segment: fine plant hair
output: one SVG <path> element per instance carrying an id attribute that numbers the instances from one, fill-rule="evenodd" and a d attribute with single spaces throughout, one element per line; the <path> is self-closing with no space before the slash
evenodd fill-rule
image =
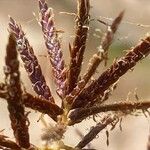
<path id="1" fill-rule="evenodd" d="M 125 12 L 121 11 L 116 18 L 115 17 L 110 25 L 100 20 L 97 20 L 107 26 L 107 30 L 103 35 L 99 44 L 97 51 L 90 59 L 87 66 L 87 70 L 83 74 L 81 74 L 83 58 L 85 56 L 89 29 L 90 29 L 89 25 L 91 20 L 90 15 L 90 0 L 77 0 L 77 10 L 75 20 L 75 37 L 72 44 L 68 42 L 68 51 L 70 54 L 70 59 L 69 64 L 67 67 L 63 54 L 61 43 L 59 37 L 59 31 L 56 26 L 53 9 L 48 7 L 46 0 L 38 0 L 39 10 L 39 22 L 49 58 L 50 64 L 49 68 L 52 70 L 52 75 L 56 88 L 56 92 L 61 101 L 61 106 L 56 105 L 56 99 L 51 90 L 52 87 L 46 83 L 41 67 L 35 54 L 30 42 L 27 38 L 21 25 L 16 22 L 12 17 L 9 17 L 9 22 L 8 26 L 9 34 L 9 38 L 6 50 L 4 72 L 5 78 L 0 84 L 0 98 L 8 103 L 8 109 L 11 126 L 15 140 L 11 141 L 7 136 L 3 134 L 3 130 L 0 131 L 0 149 L 5 150 L 21 150 L 25 149 L 30 150 L 54 150 L 53 144 L 57 142 L 57 150 L 61 149 L 70 150 L 82 150 L 103 130 L 108 126 L 112 131 L 117 124 L 121 122 L 124 116 L 134 114 L 139 110 L 144 114 L 149 114 L 150 102 L 148 101 L 124 101 L 106 104 L 104 102 L 108 101 L 111 94 L 117 87 L 119 79 L 136 65 L 140 61 L 150 54 L 150 35 L 148 34 L 134 46 L 128 50 L 126 54 L 112 63 L 103 73 L 99 74 L 96 79 L 92 80 L 92 78 L 101 63 L 103 63 L 105 67 L 109 58 L 109 49 L 114 39 L 114 36 L 118 29 L 124 16 Z M 88 117 L 97 115 L 98 113 L 101 116 L 98 122 L 91 129 L 87 134 L 82 137 L 81 141 L 74 146 L 69 146 L 62 141 L 67 128 L 81 122 Z M 37 146 L 32 144 L 30 138 L 30 134 L 28 129 L 30 125 L 30 121 L 28 117 L 29 112 L 25 112 L 26 108 L 32 109 L 42 113 L 40 120 L 46 125 L 41 136 L 41 140 L 46 142 L 43 148 Z M 26 91 L 22 84 L 20 77 L 18 54 L 20 56 L 31 83 L 36 96 Z M 56 123 L 53 125 L 48 125 L 42 116 L 46 114 Z M 150 150 L 150 136 L 147 141 L 147 150 Z M 89 148 L 86 150 L 94 150 L 94 148 Z M 106 144 L 109 144 L 108 139 Z M 106 134 L 109 136 L 107 130 Z"/>

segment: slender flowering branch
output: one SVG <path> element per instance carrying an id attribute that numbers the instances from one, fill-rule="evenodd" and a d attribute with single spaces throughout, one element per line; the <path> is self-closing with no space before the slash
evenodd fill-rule
<path id="1" fill-rule="evenodd" d="M 109 116 L 105 116 L 101 122 L 99 123 L 94 127 L 93 126 L 89 133 L 86 134 L 81 141 L 77 144 L 76 148 L 80 148 L 80 149 L 84 147 L 94 139 L 97 135 L 97 134 L 107 127 L 108 125 L 115 121 L 116 117 L 115 116 L 111 117 Z"/>
<path id="2" fill-rule="evenodd" d="M 114 20 L 110 26 L 109 25 L 107 31 L 102 38 L 101 43 L 99 47 L 100 48 L 98 48 L 101 53 L 102 60 L 103 58 L 105 61 L 105 66 L 107 63 L 108 55 L 108 51 L 109 47 L 111 44 L 114 38 L 114 35 L 118 28 L 118 27 L 120 24 L 124 15 L 124 11 L 122 11 Z"/>
<path id="3" fill-rule="evenodd" d="M 27 93 L 23 95 L 23 102 L 25 106 L 34 110 L 36 110 L 44 114 L 46 114 L 50 116 L 53 120 L 57 121 L 57 116 L 62 114 L 63 112 L 63 110 L 59 107 L 53 103 L 52 103 L 49 101 L 47 101 L 43 99 L 43 100 L 28 93 Z"/>
<path id="4" fill-rule="evenodd" d="M 91 77 L 96 71 L 97 68 L 102 61 L 105 60 L 105 64 L 106 64 L 109 46 L 110 46 L 113 40 L 115 32 L 117 31 L 119 24 L 120 24 L 123 17 L 124 11 L 122 11 L 114 20 L 112 24 L 110 25 L 112 26 L 108 26 L 108 29 L 106 33 L 103 37 L 100 45 L 98 49 L 98 52 L 95 54 L 93 56 L 89 61 L 88 68 L 85 74 L 84 74 L 82 79 L 78 82 L 76 87 L 73 90 L 66 98 L 67 102 L 71 104 L 75 98 L 83 89 Z"/>
<path id="5" fill-rule="evenodd" d="M 10 16 L 9 29 L 10 27 L 10 32 L 12 32 L 17 42 L 18 51 L 19 51 L 21 58 L 24 63 L 24 66 L 32 83 L 33 88 L 36 93 L 41 97 L 51 101 L 54 102 L 54 100 L 52 96 L 49 88 L 46 84 L 46 82 L 41 70 L 41 68 L 35 55 L 34 54 L 33 50 L 28 41 L 26 37 L 25 38 L 25 34 L 22 30 L 21 26 L 19 26 Z"/>
<path id="6" fill-rule="evenodd" d="M 76 19 L 76 35 L 73 43 L 73 47 L 71 48 L 70 49 L 71 58 L 70 63 L 69 71 L 68 76 L 68 94 L 74 89 L 77 83 L 78 79 L 80 73 L 83 60 L 83 57 L 86 45 L 86 41 L 89 27 L 88 28 L 89 22 L 89 14 L 90 4 L 89 0 L 77 0 L 78 4 L 78 7 Z"/>
<path id="7" fill-rule="evenodd" d="M 16 43 L 14 39 L 12 33 L 9 38 L 9 42 L 7 46 L 6 53 L 5 61 L 6 65 L 4 71 L 6 78 L 5 80 L 8 93 L 7 98 L 8 107 L 10 120 L 11 120 L 11 126 L 13 130 L 16 141 L 18 144 L 19 145 L 24 148 L 28 148 L 30 147 L 29 138 L 28 128 L 27 121 L 27 117 L 25 114 L 24 106 L 23 105 L 21 95 L 22 97 L 22 94 L 19 69 L 19 62 L 17 58 Z"/>
<path id="8" fill-rule="evenodd" d="M 121 102 L 112 104 L 108 104 L 97 106 L 90 107 L 86 108 L 78 108 L 76 109 L 72 112 L 71 112 L 69 116 L 70 120 L 70 124 L 78 123 L 82 121 L 84 119 L 92 115 L 94 115 L 100 113 L 111 111 L 119 111 L 124 113 L 128 113 L 129 111 L 129 114 L 135 110 L 135 111 L 138 110 L 146 110 L 150 108 L 150 101 L 145 101 L 141 102 Z"/>
<path id="9" fill-rule="evenodd" d="M 41 113 L 49 115 L 53 120 L 57 121 L 57 116 L 58 116 L 62 114 L 63 114 L 63 110 L 59 107 L 53 103 L 44 99 L 42 99 L 38 97 L 36 97 L 28 93 L 24 93 L 22 96 L 22 102 L 25 106 L 26 107 L 27 107 L 34 110 L 41 112 Z M 5 91 L 0 91 L 0 98 L 7 99 L 8 95 L 8 92 L 4 90 Z"/>
<path id="10" fill-rule="evenodd" d="M 65 63 L 63 59 L 63 56 L 59 39 L 58 40 L 58 35 L 55 27 L 54 20 L 54 16 L 53 12 L 51 8 L 49 10 L 46 1 L 47 0 L 39 0 L 40 15 L 41 17 L 40 21 L 42 28 L 42 29 L 44 36 L 45 42 L 48 52 L 48 53 L 50 57 L 50 61 L 52 66 L 52 70 L 55 80 L 55 81 L 57 85 L 57 92 L 60 97 L 64 98 L 64 97 L 66 93 L 66 72 Z"/>
<path id="11" fill-rule="evenodd" d="M 130 50 L 125 56 L 121 58 L 113 64 L 105 71 L 104 71 L 100 77 L 93 82 L 86 88 L 81 92 L 75 100 L 72 106 L 72 108 L 75 108 L 82 107 L 88 104 L 89 103 L 91 103 L 91 105 L 96 102 L 94 101 L 99 95 L 103 96 L 105 91 L 113 84 L 123 75 L 130 69 L 134 67 L 138 61 L 147 56 L 150 52 L 150 36 L 148 36 L 143 40 L 135 47 Z"/>

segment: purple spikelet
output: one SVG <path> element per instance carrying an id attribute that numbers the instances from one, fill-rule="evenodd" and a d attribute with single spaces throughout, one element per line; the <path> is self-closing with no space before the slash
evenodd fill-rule
<path id="1" fill-rule="evenodd" d="M 54 100 L 52 96 L 49 88 L 46 84 L 46 82 L 41 70 L 41 68 L 35 55 L 34 54 L 33 50 L 28 41 L 26 37 L 25 38 L 25 34 L 22 30 L 21 26 L 17 25 L 15 21 L 10 17 L 9 27 L 11 32 L 13 33 L 15 38 L 17 42 L 18 51 L 19 51 L 21 58 L 24 63 L 24 66 L 32 83 L 32 86 L 35 92 L 41 97 L 45 99 L 50 100 L 53 102 L 54 102 Z"/>
<path id="2" fill-rule="evenodd" d="M 64 61 L 62 57 L 64 57 L 63 56 L 59 39 L 58 40 L 58 35 L 55 26 L 53 16 L 54 16 L 53 12 L 51 8 L 48 9 L 48 8 L 47 4 L 45 0 L 39 0 L 40 18 L 40 23 L 42 27 L 42 30 L 44 35 L 45 43 L 48 51 L 49 57 L 50 55 L 50 60 L 52 68 L 52 73 L 53 71 L 54 78 L 57 88 L 57 92 L 60 97 L 64 98 L 66 89 L 66 70 Z"/>

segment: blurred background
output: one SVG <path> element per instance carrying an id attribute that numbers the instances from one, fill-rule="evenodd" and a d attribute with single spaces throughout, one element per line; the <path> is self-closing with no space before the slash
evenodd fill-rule
<path id="1" fill-rule="evenodd" d="M 125 10 L 125 16 L 118 30 L 113 43 L 110 48 L 108 68 L 114 59 L 119 57 L 125 53 L 124 50 L 128 50 L 132 46 L 139 42 L 150 30 L 150 0 L 114 0 L 116 1 L 108 0 L 91 0 L 91 9 L 90 13 L 93 20 L 90 24 L 89 34 L 86 51 L 84 56 L 84 60 L 82 72 L 83 73 L 91 56 L 97 51 L 97 47 L 99 46 L 101 37 L 106 30 L 105 26 L 96 21 L 96 19 L 100 19 L 111 24 L 111 19 L 115 18 L 119 13 L 120 11 Z M 0 81 L 3 81 L 4 77 L 3 71 L 5 52 L 8 36 L 8 15 L 12 16 L 18 22 L 21 24 L 38 58 L 43 70 L 43 72 L 46 77 L 47 81 L 54 93 L 55 93 L 55 87 L 51 77 L 51 74 L 49 61 L 46 56 L 47 54 L 40 26 L 37 21 L 38 15 L 38 4 L 37 0 L 0 0 L 0 48 L 1 52 L 0 61 Z M 138 117 L 132 116 L 128 116 L 124 118 L 122 123 L 123 131 L 120 131 L 118 126 L 112 131 L 110 131 L 110 136 L 109 138 L 110 144 L 107 148 L 106 141 L 106 135 L 104 131 L 91 143 L 92 147 L 101 150 L 142 150 L 146 149 L 147 140 L 148 140 L 150 122 L 148 117 L 146 118 L 142 115 Z M 121 78 L 118 86 L 110 98 L 110 102 L 126 100 L 129 92 L 131 93 L 129 97 L 130 100 L 135 100 L 134 95 L 135 88 L 140 99 L 141 100 L 149 100 L 150 96 L 149 89 L 150 91 L 150 72 L 149 68 L 150 64 L 150 56 L 145 59 L 139 62 L 133 71 L 129 71 L 126 75 Z M 72 43 L 74 36 L 74 16 L 59 12 L 63 12 L 76 13 L 76 0 L 48 0 L 48 3 L 54 10 L 57 29 L 64 31 L 61 36 L 62 43 L 62 47 L 67 65 L 69 61 L 69 53 L 68 46 L 69 42 Z M 77 134 L 75 129 L 79 130 L 84 134 L 90 130 L 90 127 L 96 123 L 91 120 L 87 120 L 79 124 L 69 128 L 64 139 L 65 143 L 72 146 L 76 144 L 81 138 Z M 30 121 L 31 142 L 36 145 L 42 145 L 40 138 L 41 131 L 43 127 L 42 124 L 37 122 L 39 118 L 40 114 L 33 112 L 29 115 Z M 10 125 L 6 102 L 2 99 L 0 102 L 0 130 L 5 128 L 4 134 L 9 136 L 12 140 L 13 137 Z M 30 93 L 34 93 L 21 61 L 20 69 L 22 74 L 21 79 L 24 85 Z M 104 70 L 107 68 L 102 65 L 99 68 L 95 78 Z M 59 98 L 54 94 L 57 100 Z"/>

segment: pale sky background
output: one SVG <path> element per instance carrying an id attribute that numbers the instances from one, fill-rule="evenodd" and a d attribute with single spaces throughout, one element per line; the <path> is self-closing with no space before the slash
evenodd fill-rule
<path id="1" fill-rule="evenodd" d="M 103 17 L 114 18 L 120 11 L 125 10 L 125 17 L 115 37 L 114 43 L 111 48 L 112 50 L 108 67 L 114 58 L 115 53 L 119 57 L 124 49 L 113 49 L 113 47 L 121 46 L 127 48 L 137 43 L 148 32 L 150 32 L 150 0 L 91 0 L 91 18 L 97 19 Z M 37 0 L 0 0 L 0 48 L 1 52 L 0 61 L 0 80 L 2 81 L 4 77 L 3 70 L 5 53 L 5 49 L 7 42 L 8 30 L 7 32 L 8 24 L 8 15 L 12 16 L 15 19 L 21 24 L 27 36 L 37 55 L 48 83 L 54 90 L 54 85 L 51 79 L 51 73 L 48 59 L 47 59 L 38 55 L 47 54 L 42 35 L 42 33 L 34 15 L 33 12 L 38 16 Z M 147 119 L 143 116 L 139 117 L 129 116 L 124 119 L 122 124 L 123 128 L 122 132 L 119 131 L 118 125 L 115 130 L 110 133 L 110 146 L 106 147 L 106 138 L 105 131 L 99 134 L 99 138 L 95 139 L 92 143 L 93 147 L 102 150 L 146 150 L 146 145 L 148 137 L 150 123 L 148 117 Z M 149 90 L 150 88 L 150 72 L 149 68 L 150 62 L 150 57 L 140 63 L 138 63 L 133 72 L 129 72 L 120 80 L 118 88 L 110 99 L 114 101 L 121 100 L 125 100 L 129 91 L 134 92 L 135 88 L 138 88 L 138 94 L 141 100 L 149 100 L 150 96 Z M 48 0 L 49 6 L 54 8 L 55 17 L 57 28 L 64 31 L 62 35 L 62 47 L 66 61 L 68 62 L 68 43 L 72 42 L 74 34 L 74 17 L 69 15 L 58 13 L 61 12 L 76 12 L 76 0 Z M 92 34 L 98 33 L 94 29 L 102 29 L 101 34 L 105 31 L 105 27 L 94 20 L 90 25 L 90 32 L 85 57 L 84 55 L 83 73 L 89 59 L 96 51 L 99 44 L 99 39 Z M 90 120 L 87 120 L 82 123 L 69 129 L 66 133 L 65 139 L 65 143 L 72 146 L 77 144 L 80 139 L 75 132 L 75 128 L 79 129 L 84 133 L 90 130 L 90 126 L 96 124 Z M 40 135 L 42 127 L 42 124 L 35 122 L 38 120 L 39 114 L 34 112 L 29 115 L 31 124 L 30 127 L 31 142 L 36 145 L 41 145 Z M 6 129 L 4 133 L 13 139 L 11 132 L 6 102 L 2 100 L 0 103 L 0 130 L 5 128 Z M 28 91 L 33 92 L 26 73 L 21 64 L 22 81 L 27 88 Z M 101 73 L 101 71 L 107 69 L 100 65 L 98 72 Z M 101 20 L 111 22 L 105 19 Z M 132 94 L 131 99 L 134 99 Z"/>

